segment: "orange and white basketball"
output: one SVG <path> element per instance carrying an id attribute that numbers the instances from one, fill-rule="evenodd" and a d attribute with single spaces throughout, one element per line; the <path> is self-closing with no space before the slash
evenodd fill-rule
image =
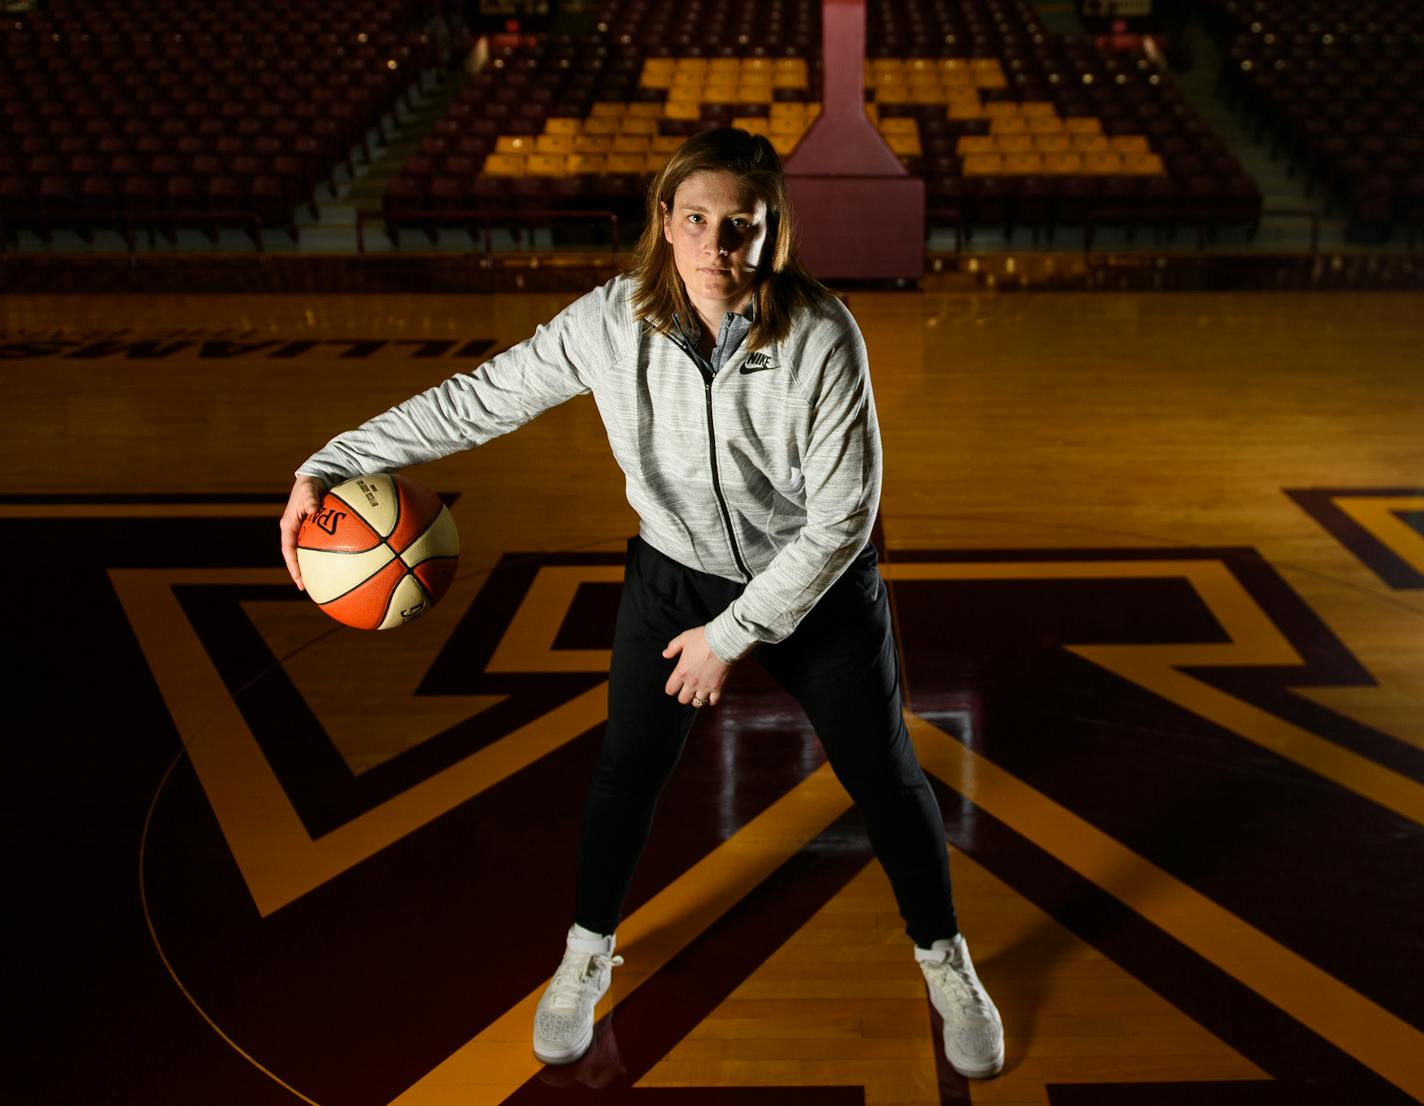
<path id="1" fill-rule="evenodd" d="M 458 562 L 459 537 L 452 515 L 436 494 L 413 479 L 401 475 L 379 474 L 358 476 L 327 491 L 316 514 L 304 521 L 299 531 L 297 558 L 307 593 L 329 616 L 359 629 L 389 629 L 413 620 L 442 598 L 454 578 Z"/>

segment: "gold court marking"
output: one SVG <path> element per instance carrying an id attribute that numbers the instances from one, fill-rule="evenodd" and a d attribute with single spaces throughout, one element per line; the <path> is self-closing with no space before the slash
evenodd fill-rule
<path id="1" fill-rule="evenodd" d="M 1068 650 L 1418 824 L 1424 824 L 1424 785 L 1181 672 L 1180 666 L 1286 666 L 1303 664 L 1300 656 L 1226 567 L 1214 559 L 1174 561 L 1030 562 L 1003 563 L 895 562 L 882 567 L 888 580 L 1185 578 L 1229 636 L 1229 642 L 1125 645 L 1064 645 Z"/>
<path id="2" fill-rule="evenodd" d="M 1340 496 L 1333 499 L 1334 504 L 1394 554 L 1419 573 L 1424 574 L 1424 536 L 1397 516 L 1396 512 L 1424 512 L 1424 496 L 1385 497 L 1375 496 Z"/>
<path id="3" fill-rule="evenodd" d="M 114 569 L 109 574 L 256 905 L 264 917 L 600 723 L 606 715 L 605 684 L 600 683 L 561 706 L 315 840 L 310 837 L 173 593 L 173 584 L 278 585 L 289 581 L 283 569 L 228 570 Z"/>

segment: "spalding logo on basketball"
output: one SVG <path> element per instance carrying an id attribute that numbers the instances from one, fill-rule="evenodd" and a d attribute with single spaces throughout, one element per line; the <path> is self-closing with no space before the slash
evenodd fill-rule
<path id="1" fill-rule="evenodd" d="M 412 621 L 444 596 L 456 573 L 459 550 L 458 532 L 449 511 L 434 493 L 409 477 L 385 474 L 358 476 L 327 491 L 316 515 L 304 521 L 299 531 L 297 556 L 303 582 L 310 597 L 332 618 L 359 629 L 388 629 Z"/>

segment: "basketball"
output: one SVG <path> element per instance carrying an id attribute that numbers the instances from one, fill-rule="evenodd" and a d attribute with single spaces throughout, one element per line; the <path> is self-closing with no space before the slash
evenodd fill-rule
<path id="1" fill-rule="evenodd" d="M 357 476 L 325 492 L 317 513 L 303 522 L 298 535 L 298 563 L 307 593 L 330 617 L 358 629 L 389 629 L 413 621 L 442 598 L 452 582 L 458 565 L 459 537 L 448 507 L 430 490 L 409 477 L 387 474 Z"/>

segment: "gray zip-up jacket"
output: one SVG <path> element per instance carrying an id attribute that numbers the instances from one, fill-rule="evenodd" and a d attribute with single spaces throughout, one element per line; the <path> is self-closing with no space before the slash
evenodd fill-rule
<path id="1" fill-rule="evenodd" d="M 881 484 L 881 449 L 864 341 L 849 311 L 834 297 L 796 320 L 786 340 L 752 353 L 744 345 L 712 377 L 675 339 L 657 333 L 633 317 L 631 280 L 621 275 L 571 304 L 526 340 L 337 437 L 297 469 L 331 485 L 359 474 L 393 470 L 445 456 L 514 430 L 543 411 L 582 393 L 593 393 L 644 541 L 684 566 L 747 584 L 740 596 L 705 627 L 709 646 L 720 659 L 732 663 L 759 643 L 786 638 L 867 543 L 876 512 Z"/>

